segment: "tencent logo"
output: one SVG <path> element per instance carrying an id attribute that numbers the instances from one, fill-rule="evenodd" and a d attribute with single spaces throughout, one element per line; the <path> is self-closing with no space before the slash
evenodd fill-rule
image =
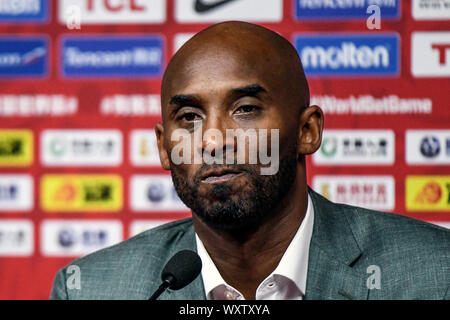
<path id="1" fill-rule="evenodd" d="M 158 36 L 140 36 L 132 37 L 128 36 L 124 37 L 120 36 L 105 36 L 101 37 L 68 37 L 63 39 L 61 51 L 62 72 L 65 77 L 151 77 L 160 76 L 162 72 L 164 55 L 164 46 L 163 39 Z"/>
<path id="2" fill-rule="evenodd" d="M 334 0 L 295 0 L 295 15 L 297 19 L 302 20 L 336 19 L 340 19 L 344 20 L 351 19 L 365 19 L 369 16 L 366 13 L 366 9 L 371 5 L 378 5 L 381 11 L 383 19 L 398 19 L 400 15 L 400 0 L 348 0 L 344 1 Z"/>

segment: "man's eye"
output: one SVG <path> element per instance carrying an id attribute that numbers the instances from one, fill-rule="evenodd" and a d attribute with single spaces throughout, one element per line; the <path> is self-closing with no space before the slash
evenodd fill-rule
<path id="1" fill-rule="evenodd" d="M 248 113 L 256 111 L 260 109 L 259 107 L 251 105 L 243 105 L 245 106 L 240 106 L 237 110 L 236 108 L 236 113 Z"/>
<path id="2" fill-rule="evenodd" d="M 178 120 L 183 120 L 189 122 L 201 120 L 201 118 L 198 114 L 194 113 L 186 113 L 178 117 Z"/>

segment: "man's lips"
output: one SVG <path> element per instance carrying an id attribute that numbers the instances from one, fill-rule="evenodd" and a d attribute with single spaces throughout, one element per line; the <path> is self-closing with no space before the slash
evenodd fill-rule
<path id="1" fill-rule="evenodd" d="M 226 174 L 219 176 L 211 176 L 206 178 L 201 181 L 205 183 L 211 183 L 209 184 L 216 183 L 220 183 L 228 181 L 233 179 L 237 176 L 242 174 L 241 173 L 237 174 L 233 173 L 228 173 L 230 174 Z"/>
<path id="2" fill-rule="evenodd" d="M 229 181 L 243 174 L 242 172 L 225 170 L 216 170 L 218 171 L 208 172 L 202 176 L 201 181 L 202 182 L 210 184 L 221 183 Z"/>

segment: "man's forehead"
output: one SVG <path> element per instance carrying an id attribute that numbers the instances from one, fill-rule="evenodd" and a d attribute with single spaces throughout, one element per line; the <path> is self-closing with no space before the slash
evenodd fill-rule
<path id="1" fill-rule="evenodd" d="M 270 92 L 284 99 L 286 103 L 302 106 L 309 104 L 309 89 L 300 60 L 295 48 L 287 40 L 271 30 L 253 24 L 232 21 L 218 24 L 205 29 L 186 42 L 178 51 L 171 60 L 163 77 L 161 97 L 163 106 L 167 103 L 171 95 L 182 93 L 186 93 L 188 88 L 200 88 L 219 89 L 219 84 L 226 82 L 241 82 L 244 86 L 253 83 L 260 83 Z M 236 86 L 234 83 L 228 87 Z M 196 93 L 192 91 L 188 93 Z"/>
<path id="2" fill-rule="evenodd" d="M 269 89 L 272 87 L 271 82 L 277 81 L 275 74 L 278 67 L 269 61 L 265 56 L 258 54 L 258 50 L 248 50 L 244 47 L 235 47 L 209 46 L 200 50 L 196 50 L 186 53 L 182 56 L 171 66 L 172 70 L 165 78 L 163 87 L 168 93 L 179 92 L 198 92 L 206 88 L 219 90 L 221 89 L 242 87 L 254 83 L 262 84 Z"/>

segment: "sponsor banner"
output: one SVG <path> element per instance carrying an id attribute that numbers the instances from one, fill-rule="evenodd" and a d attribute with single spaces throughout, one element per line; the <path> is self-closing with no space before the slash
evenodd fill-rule
<path id="1" fill-rule="evenodd" d="M 32 177 L 28 175 L 14 174 L 0 174 L 0 212 L 7 211 L 29 211 L 33 208 L 34 202 L 34 194 L 33 181 Z"/>
<path id="2" fill-rule="evenodd" d="M 340 0 L 295 0 L 295 15 L 298 20 L 311 19 L 367 19 L 372 11 L 368 15 L 367 8 L 372 5 L 378 6 L 382 15 L 382 19 L 398 19 L 401 11 L 400 6 L 401 0 L 348 0 L 344 1 Z"/>
<path id="3" fill-rule="evenodd" d="M 450 165 L 450 130 L 406 130 L 406 161 L 408 164 L 423 165 Z"/>
<path id="4" fill-rule="evenodd" d="M 135 95 L 129 95 L 117 94 L 103 97 L 100 103 L 100 114 L 107 116 L 161 116 L 161 108 L 160 95 L 155 94 L 143 95 L 133 94 Z"/>
<path id="5" fill-rule="evenodd" d="M 377 166 L 382 165 L 393 165 L 395 158 L 395 139 L 393 130 L 324 130 L 322 142 L 320 149 L 313 154 L 313 160 L 316 165 L 373 165 Z"/>
<path id="6" fill-rule="evenodd" d="M 307 76 L 352 76 L 356 77 L 361 76 L 367 77 L 374 76 L 398 76 L 400 69 L 400 58 L 399 35 L 392 33 L 386 33 L 374 35 L 370 34 L 351 33 L 345 34 L 342 33 L 338 34 L 297 34 L 294 39 L 295 46 L 301 58 L 305 72 Z"/>
<path id="7" fill-rule="evenodd" d="M 415 20 L 450 20 L 450 0 L 412 0 L 412 15 Z"/>
<path id="8" fill-rule="evenodd" d="M 44 220 L 41 225 L 41 251 L 44 256 L 79 256 L 84 255 L 118 243 L 123 240 L 123 232 L 122 223 L 117 220 Z"/>
<path id="9" fill-rule="evenodd" d="M 130 138 L 130 162 L 135 166 L 159 166 L 161 165 L 159 157 L 155 129 L 149 130 L 135 130 L 131 131 Z"/>
<path id="10" fill-rule="evenodd" d="M 283 0 L 175 0 L 175 18 L 178 22 L 185 23 L 207 23 L 219 22 L 229 20 L 239 20 L 251 22 L 278 22 L 282 20 L 283 16 Z"/>
<path id="11" fill-rule="evenodd" d="M 164 42 L 162 37 L 156 36 L 107 36 L 95 37 L 91 36 L 89 37 L 67 37 L 63 39 L 61 51 L 61 70 L 64 77 L 157 77 L 161 75 L 163 70 L 164 50 Z"/>
<path id="12" fill-rule="evenodd" d="M 196 34 L 192 33 L 179 33 L 174 36 L 174 44 L 173 46 L 174 54 L 191 38 Z"/>
<path id="13" fill-rule="evenodd" d="M 154 0 L 150 1 L 146 0 L 106 0 L 102 1 L 94 0 L 87 0 L 83 1 L 75 0 L 59 0 L 59 22 L 63 24 L 69 23 L 73 20 L 78 20 L 81 24 L 146 24 L 163 23 L 166 19 L 166 0 Z"/>
<path id="14" fill-rule="evenodd" d="M 450 77 L 450 32 L 412 32 L 412 42 L 411 46 L 412 53 L 411 72 L 416 77 Z"/>
<path id="15" fill-rule="evenodd" d="M 48 46 L 48 41 L 42 37 L 17 37 L 13 38 L 9 37 L 0 37 L 0 78 L 5 78 L 9 79 L 13 77 L 45 77 L 48 73 L 48 57 L 49 53 Z"/>
<path id="16" fill-rule="evenodd" d="M 20 167 L 29 166 L 33 163 L 34 155 L 34 148 L 33 133 L 31 130 L 13 129 L 10 130 L 0 129 L 0 167 Z"/>
<path id="17" fill-rule="evenodd" d="M 122 162 L 122 133 L 118 130 L 44 130 L 41 136 L 41 162 L 46 166 L 119 166 Z"/>
<path id="18" fill-rule="evenodd" d="M 4 22 L 11 23 L 30 23 L 47 22 L 49 15 L 49 0 L 0 0 L 0 23 Z"/>
<path id="19" fill-rule="evenodd" d="M 75 115 L 78 110 L 78 98 L 75 96 L 59 95 L 53 95 L 39 94 L 35 95 L 31 94 L 14 95 L 10 94 L 0 95 L 0 117 L 32 116 L 62 116 Z"/>
<path id="20" fill-rule="evenodd" d="M 406 181 L 406 207 L 408 211 L 450 211 L 450 176 L 407 176 Z"/>
<path id="21" fill-rule="evenodd" d="M 48 174 L 42 176 L 40 189 L 41 193 L 41 206 L 44 211 L 53 212 L 115 212 L 121 210 L 123 206 L 123 192 L 122 179 L 120 175 L 104 174 L 91 175 L 85 174 L 76 175 L 64 174 L 60 175 L 52 174 Z"/>
<path id="22" fill-rule="evenodd" d="M 339 176 L 320 176 L 314 176 L 313 183 L 314 189 L 328 199 L 334 202 L 347 204 L 371 209 L 375 210 L 390 211 L 395 208 L 395 184 L 393 176 L 349 176 L 345 175 Z"/>
<path id="23" fill-rule="evenodd" d="M 133 175 L 130 181 L 130 206 L 133 211 L 142 212 L 186 211 L 190 211 L 179 198 L 174 188 L 172 180 L 170 175 Z"/>
<path id="24" fill-rule="evenodd" d="M 145 231 L 149 230 L 164 224 L 174 221 L 172 218 L 172 220 L 168 219 L 156 219 L 152 220 L 136 220 L 130 223 L 130 237 L 134 236 Z"/>
<path id="25" fill-rule="evenodd" d="M 433 104 L 431 99 L 427 98 L 402 98 L 396 95 L 392 95 L 379 97 L 375 97 L 371 95 L 352 96 L 352 95 L 346 98 L 341 98 L 331 95 L 323 95 L 319 96 L 311 96 L 311 105 L 319 105 L 325 114 L 332 114 L 341 115 L 345 114 L 364 115 L 408 114 L 431 114 L 433 109 Z"/>
<path id="26" fill-rule="evenodd" d="M 34 229 L 33 224 L 30 220 L 8 219 L 0 219 L 0 257 L 5 256 L 31 256 L 34 251 Z"/>

